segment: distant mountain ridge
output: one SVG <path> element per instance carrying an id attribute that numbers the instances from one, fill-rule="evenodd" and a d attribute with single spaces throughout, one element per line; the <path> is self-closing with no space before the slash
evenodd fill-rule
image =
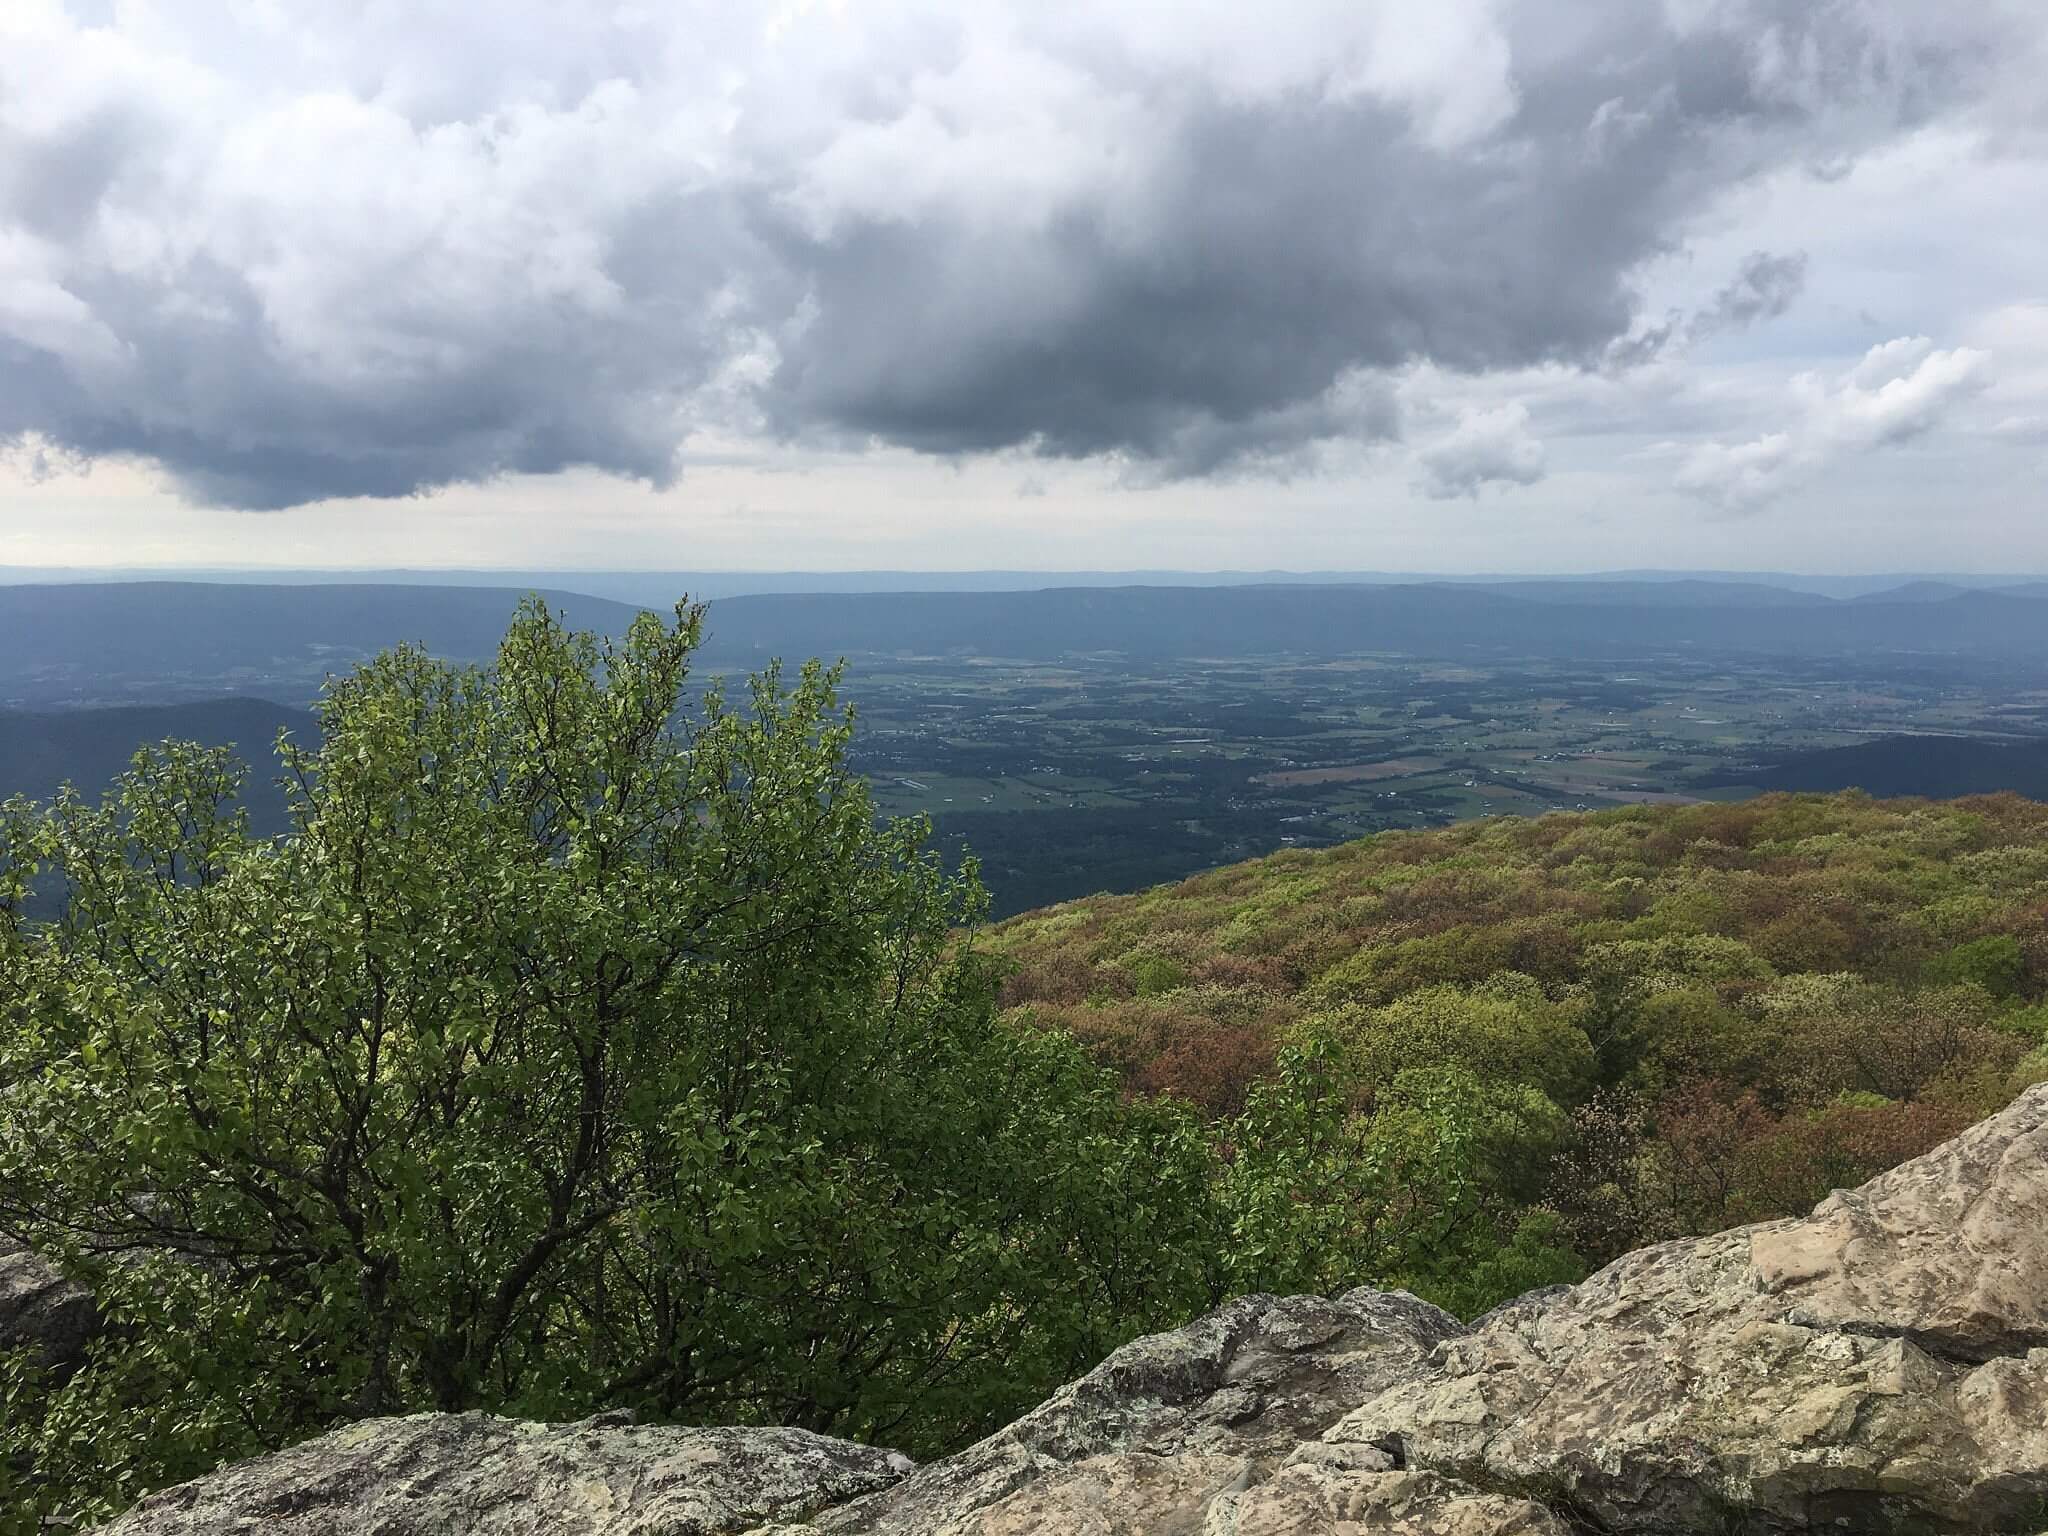
<path id="1" fill-rule="evenodd" d="M 1462 588 L 1478 586 L 1488 594 L 1544 603 L 1598 606 L 1773 607 L 1823 607 L 1837 600 L 1814 592 L 1755 582 L 1739 582 L 1680 576 L 1666 581 L 1606 578 L 1489 581 L 1484 583 L 1429 583 L 1425 585 Z M 1857 600 L 1880 600 L 1887 594 Z"/>
<path id="2" fill-rule="evenodd" d="M 1525 595 L 1550 599 L 1561 590 L 1610 588 L 1618 585 L 1709 586 L 1748 589 L 1763 603 L 1777 590 L 1842 600 L 1933 584 L 1964 591 L 2033 585 L 2048 593 L 2048 578 L 2021 574 L 1897 573 L 1854 576 L 1703 570 L 1631 570 L 1573 573 L 1226 570 L 1202 571 L 1163 569 L 1047 571 L 996 569 L 958 571 L 780 571 L 363 569 L 359 570 L 194 568 L 182 570 L 0 566 L 0 585 L 39 584 L 67 585 L 169 581 L 238 585 L 391 586 L 468 587 L 575 592 L 620 602 L 666 608 L 685 595 L 700 600 L 778 593 L 1037 591 L 1070 587 L 1302 585 L 1390 586 L 1449 585 L 1519 589 Z M 1607 600 L 1588 590 L 1588 600 Z"/>
<path id="3" fill-rule="evenodd" d="M 1879 592 L 1862 594 L 1848 600 L 1860 603 L 1944 602 L 1966 595 L 1974 589 L 1952 582 L 1936 580 L 1918 580 Z M 2042 594 L 2017 588 L 2001 586 L 1989 589 L 2005 596 L 2037 596 Z"/>
<path id="4" fill-rule="evenodd" d="M 761 594 L 714 602 L 703 657 L 710 666 L 756 666 L 772 657 L 943 655 L 1048 660 L 1081 653 L 1180 658 L 1389 653 L 1446 659 L 1507 655 L 1614 658 L 1682 653 L 1844 657 L 1874 654 L 1973 654 L 2048 661 L 2048 601 L 1973 590 L 1938 601 L 1842 601 L 1715 583 L 1614 583 L 1541 591 L 1478 585 L 1294 585 L 1074 587 L 1027 591 Z M 327 675 L 406 640 L 453 660 L 491 657 L 522 591 L 512 588 L 345 585 L 291 586 L 152 582 L 0 586 L 0 621 L 11 641 L 0 653 L 0 707 L 154 702 L 227 692 L 305 704 Z M 617 635 L 641 608 L 571 591 L 540 592 L 576 626 Z"/>
<path id="5" fill-rule="evenodd" d="M 1598 601 L 1540 601 L 1479 586 L 1277 586 L 1078 588 L 1036 592 L 762 595 L 714 604 L 705 654 L 723 661 L 866 652 L 885 654 L 971 654 L 1028 659 L 1095 653 L 1184 658 L 1384 652 L 1448 659 L 1474 655 L 1629 656 L 1678 652 L 1844 657 L 1874 653 L 1975 653 L 2048 660 L 2048 603 L 1976 591 L 1939 603 L 1788 602 L 1768 598 L 1744 607 L 1704 600 L 1666 602 L 1648 585 Z"/>
<path id="6" fill-rule="evenodd" d="M 182 682 L 208 694 L 237 691 L 297 704 L 312 699 L 325 675 L 405 641 L 457 660 L 493 656 L 523 591 L 519 589 L 356 585 L 296 586 L 167 582 L 0 586 L 0 626 L 10 639 L 0 655 L 0 701 L 73 702 L 125 702 L 105 696 L 111 679 L 156 679 L 148 703 Z M 620 633 L 640 609 L 581 594 L 546 590 L 540 594 L 580 627 Z"/>

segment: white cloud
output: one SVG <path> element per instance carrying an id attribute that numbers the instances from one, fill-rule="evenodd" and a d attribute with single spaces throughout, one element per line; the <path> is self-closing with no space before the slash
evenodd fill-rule
<path id="1" fill-rule="evenodd" d="M 1416 456 L 1421 491 L 1433 499 L 1476 497 L 1484 486 L 1534 485 L 1546 474 L 1546 454 L 1542 443 L 1529 433 L 1529 410 L 1517 401 L 1494 409 L 1466 413 L 1451 431 L 1421 449 Z"/>
<path id="2" fill-rule="evenodd" d="M 1791 380 L 1793 419 L 1782 429 L 1742 443 L 1708 443 L 1686 454 L 1673 481 L 1679 490 L 1731 509 L 1753 508 L 1793 490 L 1844 459 L 1903 443 L 1935 429 L 1956 404 L 1986 384 L 1989 353 L 1969 347 L 1938 351 L 1926 337 L 1903 337 L 1875 346 L 1855 366 L 1832 380 L 1812 371 Z"/>
<path id="3" fill-rule="evenodd" d="M 1988 428 L 1989 433 L 1996 438 L 2024 444 L 2048 443 L 2048 416 L 2023 416 L 2015 415 L 2001 418 Z"/>

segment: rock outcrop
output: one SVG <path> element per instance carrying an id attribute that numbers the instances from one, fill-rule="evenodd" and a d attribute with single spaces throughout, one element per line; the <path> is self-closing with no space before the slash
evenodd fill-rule
<path id="1" fill-rule="evenodd" d="M 552 1429 L 468 1416 L 374 1421 L 151 1497 L 109 1529 L 123 1536 L 272 1531 L 288 1536 L 697 1536 L 1365 1536 L 1566 1536 L 1570 1533 L 2048 1532 L 2048 1084 L 1947 1145 L 1797 1219 L 1642 1249 L 1576 1287 L 1532 1293 L 1465 1328 L 1412 1296 L 1357 1291 L 1335 1299 L 1246 1297 L 1181 1330 L 1134 1342 L 1003 1432 L 920 1470 L 885 1453 L 789 1431 L 652 1429 L 598 1421 Z"/>
<path id="2" fill-rule="evenodd" d="M 857 1497 L 895 1482 L 911 1465 L 895 1453 L 790 1429 L 703 1429 L 643 1426 L 608 1417 L 553 1427 L 470 1413 L 367 1420 L 284 1451 L 151 1495 L 106 1529 L 127 1536 L 547 1536 L 720 1536 Z"/>
<path id="3" fill-rule="evenodd" d="M 1401 1475 L 1390 1458 L 1369 1448 L 1323 1446 L 1317 1441 L 1348 1404 L 1365 1400 L 1416 1374 L 1440 1344 L 1463 1331 L 1455 1318 L 1411 1295 L 1356 1291 L 1338 1298 L 1252 1296 L 1237 1300 L 1184 1329 L 1136 1341 L 1010 1427 L 954 1457 L 925 1468 L 888 1492 L 825 1513 L 808 1530 L 818 1536 L 1000 1536 L 1061 1532 L 1314 1530 L 1313 1516 L 1401 1520 L 1415 1531 L 1511 1532 L 1552 1530 L 1544 1511 L 1524 1501 L 1478 1498 L 1435 1477 Z"/>
<path id="4" fill-rule="evenodd" d="M 1332 1442 L 1378 1446 L 1408 1464 L 1457 1473 L 1483 1486 L 1529 1488 L 1598 1528 L 1711 1532 L 1845 1526 L 1852 1529 L 2041 1530 L 2048 1524 L 2048 1084 L 1946 1146 L 1821 1205 L 1812 1215 L 1634 1252 L 1563 1295 L 1506 1310 L 1442 1348 L 1426 1370 L 1362 1405 L 1328 1433 Z"/>
<path id="5" fill-rule="evenodd" d="M 0 1353 L 32 1347 L 46 1364 L 61 1367 L 76 1363 L 99 1327 L 99 1320 L 91 1295 L 33 1252 L 0 1237 Z"/>

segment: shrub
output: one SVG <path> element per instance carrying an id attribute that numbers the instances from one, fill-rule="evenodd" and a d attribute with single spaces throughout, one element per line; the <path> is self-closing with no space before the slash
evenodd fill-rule
<path id="1" fill-rule="evenodd" d="M 1594 1052 L 1584 1033 L 1527 978 L 1507 972 L 1481 987 L 1434 986 L 1408 995 L 1379 1009 L 1342 1008 L 1310 1019 L 1301 1027 L 1306 1033 L 1332 1042 L 1354 1080 L 1369 1091 L 1385 1087 L 1410 1068 L 1448 1066 L 1466 1069 L 1482 1079 L 1532 1085 L 1557 1102 L 1574 1102 L 1588 1090 L 1594 1070 Z"/>
<path id="2" fill-rule="evenodd" d="M 1960 944 L 1928 963 L 1923 973 L 1930 984 L 1942 987 L 1975 986 L 1998 998 L 2019 997 L 2026 982 L 2027 965 L 2018 939 L 2008 934 L 1991 934 Z"/>
<path id="3" fill-rule="evenodd" d="M 1563 1117 L 1541 1093 L 1520 1085 L 1487 1082 L 1458 1067 L 1411 1068 L 1384 1089 L 1368 1112 L 1355 1111 L 1342 1064 L 1326 1046 L 1314 1043 L 1282 1051 L 1275 1080 L 1254 1089 L 1245 1112 L 1228 1127 L 1220 1196 L 1230 1227 L 1224 1255 L 1231 1290 L 1335 1292 L 1361 1285 L 1410 1289 L 1441 1304 L 1479 1310 L 1533 1284 L 1583 1273 L 1554 1223 L 1522 1229 L 1533 1173 L 1546 1165 L 1563 1131 Z M 1503 1255 L 1519 1234 L 1521 1246 Z"/>

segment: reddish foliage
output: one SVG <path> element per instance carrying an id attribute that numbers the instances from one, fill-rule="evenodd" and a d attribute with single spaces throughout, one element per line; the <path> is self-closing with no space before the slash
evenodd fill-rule
<path id="1" fill-rule="evenodd" d="M 1169 1095 L 1187 1101 L 1213 1117 L 1233 1116 L 1242 1111 L 1249 1088 L 1273 1072 L 1276 1050 L 1270 1032 L 1256 1027 L 1226 1025 L 1204 1020 L 1200 1026 L 1179 1030 L 1129 1078 L 1131 1086 L 1140 1093 Z"/>
<path id="2" fill-rule="evenodd" d="M 1105 986 L 1104 974 L 1077 948 L 1056 947 L 1028 953 L 1004 982 L 1000 995 L 1001 1006 L 1012 1007 L 1032 1003 L 1065 1005 L 1083 1002 Z"/>

